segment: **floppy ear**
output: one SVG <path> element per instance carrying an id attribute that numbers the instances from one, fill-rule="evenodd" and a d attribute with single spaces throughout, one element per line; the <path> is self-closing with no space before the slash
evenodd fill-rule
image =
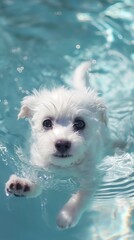
<path id="1" fill-rule="evenodd" d="M 37 97 L 35 95 L 32 95 L 24 97 L 21 103 L 21 107 L 20 111 L 18 115 L 18 119 L 22 118 L 26 118 L 24 117 L 28 118 L 32 117 L 33 112 L 35 108 L 35 106 L 37 102 Z"/>

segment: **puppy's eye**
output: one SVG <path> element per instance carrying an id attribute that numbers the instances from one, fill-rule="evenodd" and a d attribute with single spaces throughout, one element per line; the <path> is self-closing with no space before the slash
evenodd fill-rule
<path id="1" fill-rule="evenodd" d="M 51 119 L 48 119 L 44 120 L 42 124 L 44 128 L 48 129 L 52 128 L 53 124 Z"/>
<path id="2" fill-rule="evenodd" d="M 85 122 L 81 119 L 75 119 L 74 124 L 73 122 L 73 127 L 75 131 L 83 130 L 85 127 Z"/>

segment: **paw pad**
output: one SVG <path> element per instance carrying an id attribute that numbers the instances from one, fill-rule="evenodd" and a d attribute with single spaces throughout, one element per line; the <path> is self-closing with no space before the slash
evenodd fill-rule
<path id="1" fill-rule="evenodd" d="M 30 185 L 28 182 L 27 183 L 25 179 L 17 177 L 18 176 L 12 175 L 9 180 L 6 184 L 6 188 L 5 189 L 7 194 L 12 194 L 16 196 L 26 196 L 28 192 L 32 191 L 31 190 Z"/>

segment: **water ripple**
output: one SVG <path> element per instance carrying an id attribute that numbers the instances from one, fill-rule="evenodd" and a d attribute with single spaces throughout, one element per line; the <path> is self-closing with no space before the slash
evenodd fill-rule
<path id="1" fill-rule="evenodd" d="M 101 185 L 101 186 L 97 192 L 96 197 L 105 199 L 108 198 L 115 197 L 119 196 L 132 197 L 134 196 L 134 187 L 133 189 L 134 181 L 134 154 L 132 154 L 124 153 L 124 154 L 111 157 L 107 157 L 103 163 L 100 166 L 101 169 L 105 170 L 106 174 Z"/>
<path id="2" fill-rule="evenodd" d="M 27 154 L 27 149 L 24 145 L 28 137 L 25 133 L 29 131 L 27 122 L 16 120 L 22 97 L 29 94 L 33 88 L 56 86 L 67 83 L 64 81 L 69 78 L 73 70 L 80 62 L 90 60 L 92 64 L 89 74 L 89 82 L 91 86 L 97 90 L 100 96 L 102 96 L 107 106 L 109 122 L 109 126 L 112 138 L 116 140 L 120 145 L 121 151 L 116 147 L 114 156 L 107 156 L 99 167 L 105 174 L 103 181 L 96 195 L 96 203 L 98 200 L 98 207 L 97 212 L 101 211 L 99 224 L 97 219 L 96 230 L 100 226 L 100 231 L 94 231 L 94 238 L 88 233 L 84 239 L 109 239 L 128 239 L 134 239 L 133 234 L 128 234 L 128 223 L 129 203 L 134 196 L 134 192 L 133 188 L 134 182 L 134 106 L 134 81 L 133 77 L 134 73 L 134 13 L 133 15 L 134 4 L 134 0 L 91 0 L 89 5 L 89 0 L 82 1 L 54 0 L 26 0 L 0 0 L 0 30 L 1 34 L 0 43 L 0 109 L 0 150 L 1 164 L 4 162 L 6 166 L 4 176 L 9 177 L 8 169 L 13 168 L 19 173 L 22 165 L 16 152 L 16 147 L 21 146 L 25 149 Z M 118 208 L 111 214 L 109 206 L 110 199 L 122 197 L 128 197 L 127 201 L 120 199 L 115 204 Z M 108 223 L 104 220 L 108 218 L 103 214 L 108 212 L 112 219 L 112 224 L 107 227 Z M 99 208 L 101 200 L 107 200 L 107 212 L 105 207 L 106 203 Z M 67 186 L 65 181 L 59 183 L 62 189 Z M 37 240 L 38 235 L 36 228 L 32 227 L 33 232 L 35 228 L 35 237 Z M 70 237 L 64 235 L 64 239 L 74 239 L 74 235 Z M 11 234 L 12 230 L 8 224 L 11 239 L 15 237 Z M 5 224 L 9 218 L 6 214 L 2 214 L 6 217 Z M 120 222 L 124 215 L 125 222 Z M 63 239 L 61 234 L 56 239 Z M 71 192 L 75 187 L 71 182 L 72 186 Z M 111 226 L 111 235 L 108 231 Z M 81 239 L 78 235 L 75 239 Z M 23 236 L 23 232 L 18 234 Z M 54 237 L 50 235 L 50 240 Z M 6 233 L 4 230 L 4 237 Z"/>

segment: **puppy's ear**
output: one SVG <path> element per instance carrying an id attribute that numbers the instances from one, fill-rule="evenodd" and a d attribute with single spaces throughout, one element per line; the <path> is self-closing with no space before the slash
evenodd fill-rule
<path id="1" fill-rule="evenodd" d="M 28 96 L 24 97 L 21 103 L 21 107 L 20 111 L 18 115 L 18 119 L 22 118 L 26 118 L 24 117 L 28 118 L 32 117 L 32 115 L 34 111 L 35 107 L 37 103 L 37 97 L 34 95 L 30 95 L 32 96 Z"/>

